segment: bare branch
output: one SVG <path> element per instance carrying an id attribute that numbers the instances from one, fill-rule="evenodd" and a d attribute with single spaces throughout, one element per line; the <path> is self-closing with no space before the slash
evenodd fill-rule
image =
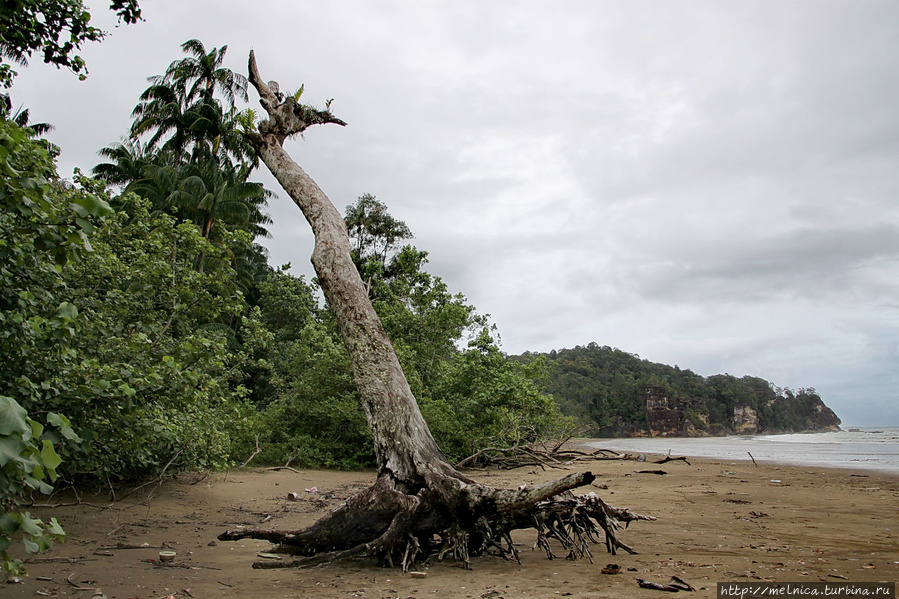
<path id="1" fill-rule="evenodd" d="M 347 123 L 333 115 L 329 109 L 319 110 L 313 107 L 299 103 L 295 98 L 290 96 L 283 98 L 272 88 L 278 84 L 273 81 L 268 83 L 264 82 L 259 72 L 255 56 L 255 52 L 251 50 L 248 63 L 249 81 L 256 89 L 260 96 L 260 103 L 270 118 L 258 124 L 259 132 L 264 136 L 273 134 L 280 144 L 288 137 L 304 131 L 309 127 L 314 125 L 331 123 L 345 126 Z M 258 139 L 253 136 L 247 136 L 253 141 L 258 143 Z"/>
<path id="2" fill-rule="evenodd" d="M 495 489 L 493 495 L 499 512 L 519 510 L 531 506 L 538 502 L 558 495 L 569 490 L 590 484 L 596 478 L 591 472 L 581 472 L 570 475 L 532 487 L 527 487 L 517 490 Z"/>
<path id="3" fill-rule="evenodd" d="M 254 50 L 250 50 L 248 65 L 249 79 L 250 83 L 255 87 L 260 96 L 264 108 L 268 111 L 270 107 L 266 106 L 266 102 L 272 107 L 276 106 L 278 102 L 277 98 L 274 93 L 262 79 L 259 74 Z"/>

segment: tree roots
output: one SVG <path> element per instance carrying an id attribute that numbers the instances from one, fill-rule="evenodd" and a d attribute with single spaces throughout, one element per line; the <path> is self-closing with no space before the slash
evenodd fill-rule
<path id="1" fill-rule="evenodd" d="M 514 530 L 534 528 L 538 536 L 533 548 L 544 551 L 548 559 L 592 559 L 591 546 L 604 542 L 608 552 L 615 554 L 618 548 L 633 554 L 637 552 L 618 537 L 621 526 L 636 520 L 656 520 L 651 517 L 608 505 L 593 492 L 576 497 L 570 490 L 594 481 L 591 473 L 578 473 L 533 487 L 514 490 L 493 488 L 443 474 L 435 476 L 413 495 L 398 491 L 389 476 L 380 476 L 374 485 L 348 500 L 344 505 L 306 529 L 297 531 L 280 531 L 261 529 L 237 529 L 224 532 L 218 538 L 225 541 L 251 538 L 271 541 L 275 545 L 272 551 L 294 555 L 296 559 L 283 562 L 254 562 L 253 568 L 307 567 L 357 556 L 375 556 L 381 565 L 401 568 L 405 571 L 430 558 L 455 560 L 470 569 L 472 557 L 490 553 L 520 564 L 520 556 L 511 535 Z"/>

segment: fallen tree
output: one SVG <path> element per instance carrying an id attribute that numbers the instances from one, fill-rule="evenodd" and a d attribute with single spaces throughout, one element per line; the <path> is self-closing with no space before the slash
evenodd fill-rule
<path id="1" fill-rule="evenodd" d="M 431 555 L 456 558 L 468 566 L 470 557 L 492 551 L 512 560 L 518 556 L 510 535 L 516 529 L 535 528 L 538 545 L 554 558 L 549 539 L 555 539 L 571 557 L 590 557 L 589 545 L 599 541 L 601 529 L 608 552 L 635 551 L 618 538 L 620 523 L 652 518 L 609 506 L 593 493 L 578 497 L 570 492 L 595 480 L 591 472 L 575 473 L 537 486 L 503 489 L 477 483 L 451 465 L 437 445 L 419 409 L 389 339 L 370 302 L 365 287 L 351 258 L 349 237 L 342 216 L 310 176 L 285 152 L 282 142 L 316 124 L 346 124 L 328 110 L 318 110 L 281 95 L 275 82 L 265 83 L 260 76 L 253 51 L 249 59 L 249 80 L 258 92 L 268 118 L 258 123 L 258 130 L 246 133 L 261 159 L 304 214 L 316 238 L 311 260 L 350 356 L 355 380 L 373 438 L 377 465 L 377 482 L 308 528 L 296 531 L 237 529 L 221 533 L 219 540 L 264 539 L 276 544 L 272 551 L 299 556 L 291 562 L 256 562 L 254 568 L 312 565 L 358 555 L 375 555 L 381 563 L 409 568 L 415 561 Z"/>

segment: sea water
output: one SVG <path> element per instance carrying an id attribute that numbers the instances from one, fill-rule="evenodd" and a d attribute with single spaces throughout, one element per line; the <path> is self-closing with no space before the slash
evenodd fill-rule
<path id="1" fill-rule="evenodd" d="M 865 428 L 818 433 L 690 438 L 673 437 L 594 439 L 588 443 L 593 447 L 631 453 L 666 454 L 670 452 L 672 456 L 702 457 L 730 461 L 751 461 L 750 455 L 758 462 L 867 470 L 899 474 L 899 428 Z"/>

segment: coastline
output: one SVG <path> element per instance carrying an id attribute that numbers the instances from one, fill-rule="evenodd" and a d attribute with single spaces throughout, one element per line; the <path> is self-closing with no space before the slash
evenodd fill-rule
<path id="1" fill-rule="evenodd" d="M 530 597 L 660 597 L 659 591 L 637 587 L 635 577 L 666 584 L 674 574 L 700 590 L 702 596 L 712 596 L 717 582 L 861 582 L 896 581 L 899 576 L 899 476 L 865 471 L 703 459 L 653 464 L 662 454 L 647 455 L 647 460 L 600 460 L 571 464 L 571 471 L 589 470 L 597 474 L 594 484 L 579 491 L 594 491 L 611 505 L 659 518 L 652 522 L 634 522 L 620 537 L 640 553 L 608 555 L 602 545 L 593 546 L 593 561 L 547 560 L 543 551 L 532 551 L 534 531 L 522 531 L 513 535 L 521 554 L 521 565 L 488 556 L 474 559 L 469 572 L 448 560 L 423 566 L 424 579 L 376 566 L 372 560 L 357 559 L 310 569 L 254 570 L 250 565 L 271 547 L 265 541 L 212 542 L 220 531 L 240 525 L 286 529 L 304 527 L 374 480 L 371 472 L 241 470 L 214 474 L 197 485 L 188 480 L 164 484 L 153 498 L 137 497 L 110 505 L 101 498 L 83 498 L 87 505 L 31 510 L 46 518 L 55 514 L 69 534 L 69 542 L 35 558 L 29 565 L 30 575 L 22 584 L 4 584 L 4 597 L 34 597 L 37 591 L 59 597 L 74 590 L 66 577 L 100 589 L 108 597 L 154 599 L 162 596 L 282 598 L 286 596 L 511 599 Z M 469 474 L 481 483 L 514 488 L 523 483 L 537 483 L 570 473 L 562 469 L 519 468 L 511 471 L 477 470 Z M 179 553 L 173 566 L 164 566 L 152 561 L 163 544 Z M 601 569 L 612 562 L 621 566 L 619 575 L 601 574 Z M 152 546 L 146 549 L 116 550 L 115 543 Z M 287 501 L 290 491 L 300 494 L 299 502 Z M 638 473 L 642 470 L 663 470 L 665 475 Z"/>
<path id="2" fill-rule="evenodd" d="M 715 437 L 647 437 L 592 439 L 579 439 L 576 443 L 585 448 L 605 448 L 631 453 L 668 453 L 730 461 L 755 461 L 771 464 L 823 468 L 833 468 L 885 473 L 899 475 L 899 429 L 889 427 L 883 430 L 827 431 L 775 434 L 734 435 Z"/>

